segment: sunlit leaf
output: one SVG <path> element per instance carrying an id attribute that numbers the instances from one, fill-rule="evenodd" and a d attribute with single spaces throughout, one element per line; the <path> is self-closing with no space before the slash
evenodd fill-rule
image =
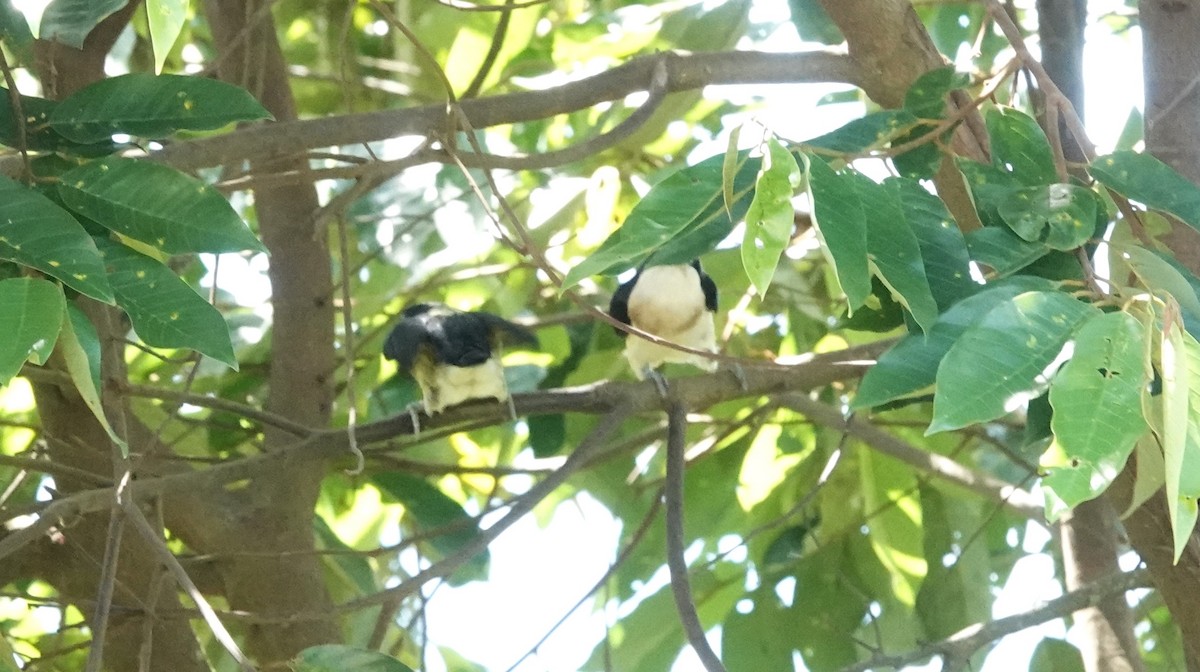
<path id="1" fill-rule="evenodd" d="M 189 0 L 146 0 L 146 12 L 151 38 L 155 61 L 155 73 L 161 73 L 164 63 L 184 24 Z"/>
<path id="2" fill-rule="evenodd" d="M 110 157 L 103 160 L 89 162 L 63 175 L 58 190 L 65 204 L 73 210 L 116 232 L 146 243 L 168 254 L 199 252 L 214 253 L 247 250 L 264 250 L 263 246 L 221 194 L 198 180 L 166 166 L 122 157 Z"/>
<path id="3" fill-rule="evenodd" d="M 85 404 L 113 442 L 120 448 L 122 455 L 129 456 L 129 446 L 115 433 L 104 412 L 100 397 L 100 343 L 94 327 L 83 313 L 73 305 L 67 305 L 67 319 L 63 320 L 59 340 L 59 346 L 62 351 L 68 374 Z"/>
<path id="4" fill-rule="evenodd" d="M 614 275 L 640 264 L 654 253 L 653 264 L 685 263 L 711 249 L 730 232 L 745 211 L 734 208 L 732 219 L 724 204 L 723 172 L 724 154 L 711 157 L 693 166 L 683 168 L 655 185 L 630 213 L 621 227 L 606 240 L 597 251 L 569 271 L 563 282 L 563 289 L 568 289 L 586 277 L 599 274 Z M 761 161 L 743 152 L 740 166 L 734 179 L 734 202 L 748 208 Z"/>
<path id="5" fill-rule="evenodd" d="M 51 114 L 49 122 L 55 130 L 75 142 L 90 143 L 107 140 L 117 133 L 147 138 L 162 138 L 181 130 L 201 131 L 217 129 L 234 122 L 267 119 L 271 116 L 248 92 L 236 86 L 211 78 L 177 75 L 151 75 L 147 73 L 133 73 L 100 80 L 79 90 L 61 102 Z"/>
<path id="6" fill-rule="evenodd" d="M 34 38 L 28 22 L 22 12 L 18 11 L 13 5 L 12 0 L 0 0 L 0 40 L 24 61 L 28 58 Z"/>
<path id="7" fill-rule="evenodd" d="M 1049 470 L 1042 483 L 1068 506 L 1073 507 L 1100 494 L 1123 468 L 1136 442 L 1147 430 L 1141 407 L 1141 395 L 1150 375 L 1145 366 L 1146 333 L 1140 321 L 1123 311 L 1098 315 L 1084 323 L 1074 337 L 1074 353 L 1052 380 L 1049 397 L 1054 410 L 1052 425 L 1056 446 L 1042 459 L 1041 466 Z"/>
<path id="8" fill-rule="evenodd" d="M 219 311 L 163 264 L 119 243 L 99 238 L 95 240 L 103 256 L 117 302 L 128 314 L 135 330 L 143 342 L 153 347 L 176 348 L 190 348 L 237 369 L 238 365 L 231 343 L 228 326 Z"/>
<path id="9" fill-rule="evenodd" d="M 1200 317 L 1200 300 L 1195 289 L 1183 272 L 1159 255 L 1139 245 L 1131 244 L 1115 245 L 1112 251 L 1117 258 L 1126 263 L 1146 288 L 1156 292 L 1167 292 L 1177 301 L 1182 308 L 1196 317 Z"/>
<path id="10" fill-rule="evenodd" d="M 1021 111 L 1006 107 L 993 107 L 986 112 L 985 119 L 991 144 L 992 162 L 995 167 L 1008 173 L 1025 186 L 1041 186 L 1059 182 L 1050 145 L 1037 121 Z"/>
<path id="11" fill-rule="evenodd" d="M 1051 290 L 1055 284 L 1042 278 L 1016 276 L 988 286 L 976 294 L 961 301 L 946 311 L 926 334 L 912 334 L 902 339 L 880 357 L 863 378 L 852 404 L 856 408 L 874 407 L 923 390 L 934 384 L 939 364 L 945 355 L 964 332 L 995 307 L 1024 292 Z"/>
<path id="12" fill-rule="evenodd" d="M 1194 228 L 1200 228 L 1200 188 L 1166 164 L 1151 155 L 1130 151 L 1119 151 L 1106 156 L 1097 157 L 1089 167 L 1089 172 L 1099 182 L 1130 199 L 1173 214 Z"/>
<path id="13" fill-rule="evenodd" d="M 105 274 L 103 264 L 91 238 L 77 220 L 53 202 L 36 191 L 4 177 L 0 177 L 0 259 L 5 259 L 37 269 L 59 280 L 81 293 L 107 303 L 112 303 L 113 295 Z"/>
<path id="14" fill-rule="evenodd" d="M 932 295 L 919 242 L 908 222 L 897 191 L 876 183 L 859 173 L 848 173 L 847 177 L 852 180 L 863 209 L 867 231 L 868 257 L 878 276 L 892 291 L 896 299 L 905 306 L 923 331 L 928 331 L 938 316 L 938 307 Z"/>
<path id="15" fill-rule="evenodd" d="M 753 197 L 745 216 L 746 231 L 741 248 L 743 265 L 759 296 L 765 295 L 781 255 L 789 244 L 794 227 L 795 210 L 791 200 L 802 179 L 802 171 L 795 158 L 778 140 L 772 138 L 767 142 L 768 152 L 763 160 Z"/>
<path id="16" fill-rule="evenodd" d="M 916 475 L 911 468 L 876 451 L 865 451 L 858 456 L 865 510 L 874 512 L 872 524 L 868 528 L 868 535 L 872 548 L 882 564 L 889 570 L 894 598 L 908 606 L 915 606 L 917 591 L 928 569 L 923 550 L 923 530 Z"/>
<path id="17" fill-rule="evenodd" d="M 791 11 L 791 18 L 801 39 L 828 45 L 835 45 L 845 41 L 837 26 L 830 18 L 817 0 L 788 0 L 788 5 Z"/>
<path id="18" fill-rule="evenodd" d="M 833 268 L 852 310 L 862 305 L 871 291 L 868 251 L 866 216 L 853 179 L 837 173 L 819 157 L 809 157 L 809 195 L 812 202 L 814 224 L 822 245 L 822 250 Z"/>
<path id="19" fill-rule="evenodd" d="M 36 364 L 43 364 L 54 347 L 64 316 L 65 302 L 61 288 L 51 282 L 35 278 L 11 278 L 0 280 L 0 315 L 4 316 L 5 327 L 0 337 L 0 385 L 5 385 L 20 369 L 26 360 Z"/>
<path id="20" fill-rule="evenodd" d="M 1060 292 L 1027 292 L 995 307 L 976 324 L 968 328 L 946 354 L 938 368 L 933 419 L 927 433 L 950 430 L 993 419 L 1011 410 L 1008 406 L 1036 387 L 1035 380 L 1060 352 L 1078 325 L 1098 312 L 1095 308 Z"/>
<path id="21" fill-rule="evenodd" d="M 1071 250 L 1083 245 L 1093 236 L 1096 226 L 1097 200 L 1092 191 L 1076 185 L 1055 183 L 1047 185 L 1014 190 L 999 208 L 999 213 L 1007 225 L 1024 240 L 1032 242 L 1043 242 L 1048 247 L 1059 250 Z"/>
<path id="22" fill-rule="evenodd" d="M 1183 329 L 1178 305 L 1169 300 L 1162 319 L 1161 362 L 1163 410 L 1162 423 L 1162 438 L 1166 483 L 1166 495 L 1174 539 L 1174 557 L 1177 562 L 1193 533 L 1199 514 L 1197 502 L 1200 497 L 1200 343 Z"/>
<path id="23" fill-rule="evenodd" d="M 1083 672 L 1087 669 L 1084 665 L 1081 653 L 1073 644 L 1061 639 L 1045 637 L 1033 649 L 1029 664 L 1029 670 L 1052 670 L 1056 672 Z"/>

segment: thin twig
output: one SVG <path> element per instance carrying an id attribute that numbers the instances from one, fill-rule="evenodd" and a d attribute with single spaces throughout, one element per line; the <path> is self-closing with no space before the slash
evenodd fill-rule
<path id="1" fill-rule="evenodd" d="M 514 9 L 510 7 L 505 7 L 500 10 L 499 18 L 488 50 L 484 56 L 480 66 L 472 80 L 461 95 L 459 99 L 469 99 L 477 96 L 495 64 L 503 45 Z"/>
<path id="2" fill-rule="evenodd" d="M 727 672 L 720 659 L 708 643 L 698 615 L 691 589 L 685 553 L 684 510 L 684 473 L 686 466 L 686 409 L 680 401 L 674 401 L 668 410 L 668 430 L 665 495 L 667 560 L 672 592 L 680 619 L 688 640 L 707 672 Z"/>
<path id="3" fill-rule="evenodd" d="M 33 174 L 27 146 L 27 127 L 20 94 L 17 88 L 3 49 L 0 49 L 0 66 L 8 91 L 8 95 L 12 109 L 12 116 L 16 131 L 16 147 L 22 157 L 23 167 L 22 181 L 28 183 L 32 180 Z"/>

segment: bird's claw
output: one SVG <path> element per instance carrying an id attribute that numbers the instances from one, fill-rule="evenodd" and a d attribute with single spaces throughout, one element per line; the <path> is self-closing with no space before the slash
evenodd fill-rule
<path id="1" fill-rule="evenodd" d="M 741 391 L 745 392 L 749 390 L 749 385 L 744 368 L 739 363 L 735 362 L 731 364 L 730 369 L 738 384 Z"/>
<path id="2" fill-rule="evenodd" d="M 508 409 L 511 420 L 516 421 L 518 417 L 515 407 L 515 404 L 511 396 L 508 396 L 505 401 Z"/>
<path id="3" fill-rule="evenodd" d="M 423 402 L 416 401 L 407 405 L 406 409 L 411 421 L 413 430 L 412 434 L 414 438 L 418 437 L 421 432 L 421 426 L 419 418 L 419 414 L 425 409 Z"/>
<path id="4" fill-rule="evenodd" d="M 645 372 L 645 377 L 653 382 L 660 397 L 665 400 L 669 398 L 668 384 L 664 376 L 654 369 L 648 367 Z"/>

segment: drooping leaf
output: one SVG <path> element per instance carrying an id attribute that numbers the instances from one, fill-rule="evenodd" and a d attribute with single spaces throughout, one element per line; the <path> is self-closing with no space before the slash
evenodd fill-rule
<path id="1" fill-rule="evenodd" d="M 1056 672 L 1085 672 L 1086 668 L 1084 665 L 1081 653 L 1073 644 L 1061 639 L 1046 637 L 1039 642 L 1033 650 L 1029 664 L 1029 670 L 1052 670 Z"/>
<path id="2" fill-rule="evenodd" d="M 1025 276 L 1016 276 L 989 285 L 978 293 L 959 302 L 946 311 L 926 334 L 912 334 L 902 339 L 888 351 L 883 354 L 864 376 L 852 404 L 854 408 L 874 407 L 923 390 L 934 384 L 939 364 L 942 359 L 967 328 L 979 321 L 984 315 L 1000 304 L 1028 291 L 1047 291 L 1053 289 L 1054 283 L 1044 279 Z"/>
<path id="3" fill-rule="evenodd" d="M 930 290 L 940 311 L 944 311 L 954 304 L 979 290 L 980 286 L 971 276 L 969 252 L 963 235 L 943 202 L 915 180 L 902 178 L 890 178 L 883 183 L 899 198 L 905 219 L 918 241 Z"/>
<path id="4" fill-rule="evenodd" d="M 107 420 L 100 398 L 100 346 L 97 334 L 87 317 L 75 305 L 67 304 L 67 319 L 63 320 L 59 340 L 59 346 L 62 350 L 68 373 L 82 399 L 109 437 L 120 449 L 124 457 L 129 455 L 129 445 L 117 435 Z"/>
<path id="5" fill-rule="evenodd" d="M 1084 244 L 1093 236 L 1096 224 L 1097 200 L 1092 191 L 1076 185 L 1055 183 L 1049 185 L 1030 187 L 1014 190 L 999 208 L 999 213 L 1009 228 L 1024 240 L 1032 242 L 1043 242 L 1048 247 L 1059 250 L 1072 250 Z"/>
<path id="6" fill-rule="evenodd" d="M 813 210 L 813 221 L 824 252 L 834 270 L 843 291 L 847 296 L 851 311 L 864 303 L 871 289 L 868 253 L 866 217 L 853 180 L 837 173 L 819 157 L 809 157 L 809 172 L 808 187 Z"/>
<path id="7" fill-rule="evenodd" d="M 1035 119 L 1017 109 L 1005 107 L 996 107 L 988 110 L 985 117 L 992 153 L 993 166 L 1008 173 L 1025 186 L 1037 186 L 1048 185 L 1058 181 L 1051 148 L 1047 138 Z"/>
<path id="8" fill-rule="evenodd" d="M 155 62 L 155 73 L 161 73 L 163 65 L 185 22 L 188 0 L 146 0 L 146 13 L 153 47 Z"/>
<path id="9" fill-rule="evenodd" d="M 865 509 L 874 513 L 873 522 L 868 528 L 868 538 L 879 561 L 889 570 L 894 598 L 908 607 L 915 606 L 918 589 L 928 570 L 923 551 L 924 540 L 917 477 L 912 468 L 876 451 L 865 451 L 859 455 L 860 476 Z"/>
<path id="10" fill-rule="evenodd" d="M 132 73 L 100 80 L 79 90 L 60 103 L 50 116 L 50 125 L 64 136 L 76 142 L 91 143 L 109 140 L 115 133 L 153 139 L 162 138 L 181 130 L 202 131 L 217 129 L 234 122 L 267 119 L 271 115 L 249 93 L 239 87 L 210 78 L 176 75 L 151 75 L 147 73 Z"/>
<path id="11" fill-rule="evenodd" d="M 236 370 L 238 366 L 230 338 L 228 325 L 217 310 L 165 265 L 126 246 L 110 240 L 97 238 L 96 243 L 104 259 L 117 303 L 126 311 L 138 335 L 148 346 L 170 348 L 189 348 L 226 364 Z"/>
<path id="12" fill-rule="evenodd" d="M 300 652 L 292 662 L 292 669 L 296 672 L 414 672 L 411 668 L 392 657 L 376 651 L 338 644 L 326 644 L 307 648 Z"/>
<path id="13" fill-rule="evenodd" d="M 735 176 L 733 192 L 735 205 L 732 215 L 726 211 L 723 184 L 724 155 L 713 156 L 693 166 L 683 168 L 652 187 L 650 191 L 633 209 L 621 227 L 608 238 L 594 253 L 570 270 L 563 281 L 563 290 L 572 287 L 585 277 L 599 274 L 614 275 L 639 265 L 654 253 L 653 264 L 685 263 L 709 250 L 728 235 L 736 222 L 746 212 L 736 207 L 743 202 L 748 206 L 761 161 L 742 151 L 741 165 Z"/>
<path id="14" fill-rule="evenodd" d="M 16 375 L 26 360 L 42 365 L 52 351 L 62 323 L 65 309 L 65 301 L 61 288 L 51 282 L 35 278 L 8 278 L 0 281 L 0 315 L 4 316 L 5 327 L 0 337 L 0 385 L 6 385 L 12 377 Z"/>
<path id="15" fill-rule="evenodd" d="M 127 0 L 53 0 L 43 12 L 40 23 L 39 38 L 43 40 L 53 40 L 78 49 L 82 49 L 84 40 L 94 27 L 105 18 L 125 6 Z"/>
<path id="16" fill-rule="evenodd" d="M 0 175 L 0 259 L 5 259 L 37 269 L 61 281 L 79 292 L 103 302 L 112 304 L 114 297 L 106 277 L 102 261 L 91 238 L 76 219 L 53 202 L 36 191 Z"/>
<path id="17" fill-rule="evenodd" d="M 860 153 L 869 148 L 879 148 L 910 131 L 919 124 L 917 118 L 909 111 L 902 109 L 893 109 L 869 113 L 863 117 L 853 120 L 836 130 L 800 143 L 805 147 L 852 154 Z"/>
<path id="18" fill-rule="evenodd" d="M 405 473 L 388 471 L 375 474 L 371 480 L 382 492 L 404 505 L 416 529 L 422 532 L 437 532 L 428 542 L 441 558 L 450 556 L 479 535 L 479 528 L 459 503 L 452 499 L 425 479 Z M 489 551 L 485 549 L 476 555 L 454 573 L 454 582 L 459 583 L 485 577 L 490 559 Z"/>
<path id="19" fill-rule="evenodd" d="M 1151 155 L 1129 151 L 1119 151 L 1106 156 L 1096 158 L 1089 167 L 1089 172 L 1099 182 L 1130 199 L 1172 214 L 1194 228 L 1200 229 L 1200 188 L 1166 164 Z"/>
<path id="20" fill-rule="evenodd" d="M 1005 413 L 1010 403 L 1035 387 L 1035 379 L 1053 361 L 1079 324 L 1099 311 L 1095 308 L 1060 292 L 1027 292 L 995 307 L 961 335 L 942 360 L 937 373 L 933 420 L 927 433 L 950 430 L 993 419 Z"/>
<path id="21" fill-rule="evenodd" d="M 1162 387 L 1162 438 L 1166 483 L 1166 493 L 1174 540 L 1174 558 L 1176 563 L 1190 539 L 1200 513 L 1197 503 L 1200 496 L 1200 343 L 1183 329 L 1178 304 L 1168 300 L 1162 319 L 1162 339 L 1160 343 Z"/>
<path id="22" fill-rule="evenodd" d="M 116 232 L 146 243 L 168 254 L 203 252 L 215 253 L 246 250 L 264 250 L 263 246 L 220 193 L 196 179 L 163 165 L 119 157 L 110 157 L 102 160 L 89 162 L 63 175 L 59 187 L 59 193 L 65 204 L 75 211 Z"/>
<path id="23" fill-rule="evenodd" d="M 1150 377 L 1145 365 L 1146 333 L 1140 321 L 1124 311 L 1098 315 L 1084 323 L 1075 336 L 1073 355 L 1053 379 L 1048 396 L 1054 410 L 1051 422 L 1056 444 L 1040 464 L 1050 472 L 1042 481 L 1062 502 L 1071 507 L 1099 495 L 1123 468 L 1136 442 L 1148 429 L 1140 408 L 1143 390 Z"/>
<path id="24" fill-rule="evenodd" d="M 858 173 L 848 173 L 858 194 L 864 212 L 867 231 L 868 256 L 879 277 L 893 292 L 897 300 L 905 306 L 923 331 L 928 331 L 938 317 L 938 307 L 932 295 L 919 242 L 908 222 L 897 191 L 881 185 Z"/>
<path id="25" fill-rule="evenodd" d="M 1183 272 L 1161 256 L 1139 245 L 1131 243 L 1114 246 L 1112 252 L 1116 258 L 1126 263 L 1146 288 L 1156 292 L 1166 291 L 1177 301 L 1182 308 L 1196 317 L 1200 317 L 1200 300 L 1195 289 Z"/>
<path id="26" fill-rule="evenodd" d="M 801 169 L 793 155 L 774 137 L 768 141 L 768 152 L 764 157 L 753 197 L 745 216 L 746 230 L 741 249 L 743 267 L 760 297 L 764 296 L 776 269 L 780 257 L 790 241 L 794 226 L 795 210 L 791 200 L 802 179 Z"/>

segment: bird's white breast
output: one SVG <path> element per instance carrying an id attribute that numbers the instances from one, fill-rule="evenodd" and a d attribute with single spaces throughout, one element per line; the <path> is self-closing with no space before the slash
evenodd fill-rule
<path id="1" fill-rule="evenodd" d="M 629 296 L 628 311 L 631 322 L 635 327 L 669 341 L 695 349 L 716 352 L 714 314 L 707 310 L 705 298 L 697 271 L 691 265 L 652 266 L 643 270 Z M 665 362 L 688 363 L 707 370 L 715 370 L 717 362 L 698 355 L 677 350 L 656 344 L 631 334 L 626 341 L 625 355 L 637 376 L 642 378 L 646 368 L 653 368 Z"/>
<path id="2" fill-rule="evenodd" d="M 447 407 L 473 399 L 492 398 L 502 401 L 506 400 L 509 396 L 504 377 L 503 366 L 496 356 L 481 364 L 467 367 L 449 366 L 438 366 L 434 371 L 433 379 L 424 391 L 426 411 L 430 413 L 437 413 Z"/>

